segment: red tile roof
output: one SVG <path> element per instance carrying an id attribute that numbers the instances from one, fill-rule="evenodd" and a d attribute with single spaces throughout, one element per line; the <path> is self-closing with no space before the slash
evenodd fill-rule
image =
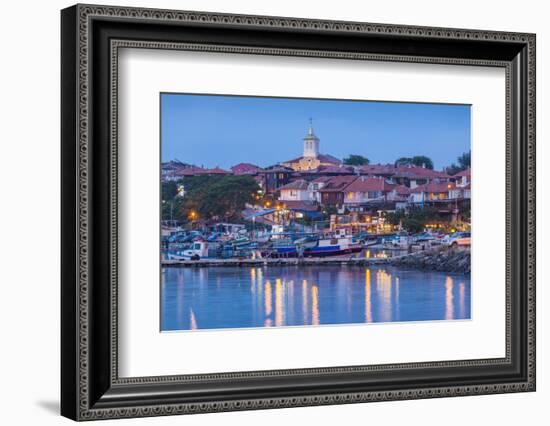
<path id="1" fill-rule="evenodd" d="M 334 176 L 328 180 L 323 188 L 318 191 L 322 192 L 340 192 L 344 190 L 348 185 L 355 181 L 359 177 L 355 176 L 346 175 L 342 176 Z"/>
<path id="2" fill-rule="evenodd" d="M 313 180 L 312 183 L 324 183 L 329 181 L 334 178 L 330 176 L 320 176 Z"/>
<path id="3" fill-rule="evenodd" d="M 257 172 L 259 169 L 259 167 L 253 164 L 249 163 L 240 163 L 231 167 L 231 171 L 235 174 L 248 174 Z"/>
<path id="4" fill-rule="evenodd" d="M 274 166 L 270 166 L 263 169 L 259 169 L 257 173 L 271 173 L 275 172 L 279 173 L 280 172 L 288 173 L 292 173 L 295 171 L 294 170 L 288 167 L 283 166 L 279 165 L 272 165 Z"/>
<path id="5" fill-rule="evenodd" d="M 231 174 L 231 172 L 220 168 L 218 167 L 214 167 L 216 168 L 208 169 L 200 169 L 194 173 L 197 174 L 209 174 L 211 175 L 216 174 L 220 175 Z"/>
<path id="6" fill-rule="evenodd" d="M 309 183 L 306 181 L 302 179 L 298 179 L 280 187 L 276 189 L 279 190 L 307 190 Z"/>
<path id="7" fill-rule="evenodd" d="M 465 176 L 470 177 L 471 175 L 471 170 L 468 166 L 468 168 L 459 172 L 452 176 L 455 177 L 460 177 Z"/>
<path id="8" fill-rule="evenodd" d="M 362 192 L 377 191 L 388 192 L 392 190 L 395 186 L 395 185 L 387 183 L 384 178 L 372 177 L 366 177 L 362 176 L 355 180 L 345 188 L 345 192 Z"/>
<path id="9" fill-rule="evenodd" d="M 336 166 L 320 166 L 315 169 L 308 171 L 308 173 L 317 174 L 317 173 L 332 174 L 354 174 L 355 172 L 354 168 L 350 166 L 334 165 Z"/>
<path id="10" fill-rule="evenodd" d="M 330 163 L 335 164 L 337 165 L 343 163 L 339 159 L 333 156 L 326 154 L 319 154 L 317 157 L 318 160 L 325 163 Z M 302 156 L 289 160 L 281 162 L 283 163 L 293 163 L 298 162 L 302 159 L 306 157 Z"/>
<path id="11" fill-rule="evenodd" d="M 396 167 L 391 164 L 371 164 L 358 167 L 360 173 L 367 174 L 371 174 L 375 175 L 378 174 L 391 175 L 396 172 Z"/>
<path id="12" fill-rule="evenodd" d="M 411 189 L 405 186 L 401 185 L 396 185 L 394 189 L 398 195 L 404 195 L 408 196 L 411 192 Z"/>
<path id="13" fill-rule="evenodd" d="M 317 157 L 318 160 L 322 162 L 337 164 L 341 164 L 342 162 L 341 160 L 331 155 L 325 154 L 319 154 Z"/>
<path id="14" fill-rule="evenodd" d="M 447 179 L 451 177 L 446 173 L 421 167 L 413 166 L 398 166 L 394 175 L 396 177 L 400 177 L 416 179 L 427 179 L 442 178 Z"/>
<path id="15" fill-rule="evenodd" d="M 197 167 L 191 166 L 193 167 L 180 168 L 174 173 L 178 176 L 183 176 L 181 177 L 188 176 L 193 176 L 197 174 L 200 174 L 204 172 L 204 169 Z"/>

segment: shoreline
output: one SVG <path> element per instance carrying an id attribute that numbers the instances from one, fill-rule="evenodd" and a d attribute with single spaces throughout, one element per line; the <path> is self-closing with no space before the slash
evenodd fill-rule
<path id="1" fill-rule="evenodd" d="M 470 248 L 463 248 L 438 247 L 433 249 L 387 258 L 360 258 L 351 256 L 329 257 L 322 258 L 316 257 L 277 259 L 211 259 L 189 260 L 161 260 L 161 267 L 222 267 L 227 266 L 231 267 L 272 266 L 320 266 L 327 265 L 350 266 L 369 266 L 388 265 L 428 271 L 462 273 L 466 275 L 470 275 Z"/>

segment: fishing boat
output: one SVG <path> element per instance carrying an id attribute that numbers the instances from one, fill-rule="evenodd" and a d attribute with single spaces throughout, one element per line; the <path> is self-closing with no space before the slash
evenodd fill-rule
<path id="1" fill-rule="evenodd" d="M 278 245 L 272 247 L 268 249 L 264 249 L 261 253 L 262 257 L 279 258 L 304 257 L 319 257 L 336 256 L 361 252 L 362 246 L 353 242 L 351 237 L 347 236 L 345 237 L 321 238 L 314 242 L 309 240 L 305 244 L 295 243 L 301 239 L 293 241 L 292 244 Z"/>
<path id="2" fill-rule="evenodd" d="M 240 236 L 228 242 L 235 248 L 240 248 L 248 245 L 252 242 L 251 241 L 248 237 L 244 236 Z"/>
<path id="3" fill-rule="evenodd" d="M 319 240 L 318 236 L 312 235 L 308 235 L 304 236 L 293 241 L 294 245 L 302 247 L 305 249 L 309 249 L 313 248 L 317 246 L 319 242 Z"/>

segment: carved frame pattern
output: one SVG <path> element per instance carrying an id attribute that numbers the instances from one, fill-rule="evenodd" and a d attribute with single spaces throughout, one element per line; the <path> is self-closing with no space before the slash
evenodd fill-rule
<path id="1" fill-rule="evenodd" d="M 148 9 L 78 5 L 76 10 L 78 23 L 77 70 L 77 188 L 77 262 L 78 266 L 77 289 L 77 379 L 76 388 L 78 393 L 76 419 L 83 420 L 164 415 L 349 403 L 527 391 L 535 390 L 535 36 L 532 34 L 347 22 Z M 90 27 L 91 19 L 113 17 L 132 20 L 214 24 L 264 28 L 288 28 L 317 31 L 393 35 L 406 35 L 425 38 L 500 41 L 525 44 L 527 48 L 527 170 L 527 275 L 527 381 L 471 386 L 456 386 L 371 392 L 333 393 L 322 395 L 229 400 L 199 403 L 170 403 L 138 407 L 94 408 L 90 400 L 89 379 L 89 320 L 89 198 L 89 137 L 90 85 L 89 81 Z M 117 158 L 116 139 L 118 49 L 122 47 L 211 51 L 245 54 L 290 55 L 324 57 L 331 58 L 494 66 L 506 68 L 507 92 L 506 96 L 507 110 L 507 207 L 509 212 L 511 188 L 509 166 L 511 160 L 509 119 L 510 113 L 510 66 L 507 62 L 451 58 L 403 56 L 288 49 L 258 48 L 189 44 L 132 40 L 111 40 L 111 159 L 111 201 L 112 205 L 111 246 L 111 343 L 112 347 L 111 380 L 113 384 L 143 384 L 281 375 L 327 374 L 346 371 L 359 371 L 465 365 L 487 365 L 510 362 L 510 321 L 509 301 L 511 297 L 509 285 L 510 219 L 507 211 L 507 297 L 507 340 L 506 359 L 471 360 L 436 363 L 399 364 L 375 366 L 331 367 L 320 369 L 286 370 L 189 376 L 171 376 L 136 378 L 118 378 L 117 369 L 117 237 L 116 209 L 117 195 Z"/>

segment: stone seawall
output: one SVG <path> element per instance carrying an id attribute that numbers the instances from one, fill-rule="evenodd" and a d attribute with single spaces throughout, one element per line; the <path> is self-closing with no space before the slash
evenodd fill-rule
<path id="1" fill-rule="evenodd" d="M 392 265 L 405 268 L 409 268 L 432 271 L 448 272 L 470 274 L 470 248 L 455 248 L 441 247 L 437 249 L 419 252 L 408 255 L 388 259 L 388 263 Z"/>

